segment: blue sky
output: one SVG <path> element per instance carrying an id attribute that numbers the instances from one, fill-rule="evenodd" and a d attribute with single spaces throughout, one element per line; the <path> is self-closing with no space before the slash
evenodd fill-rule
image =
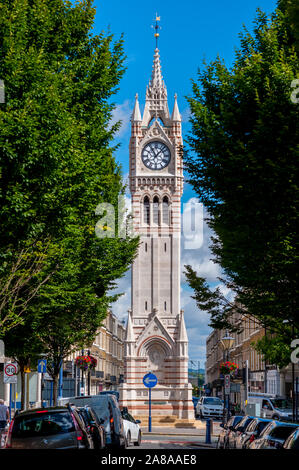
<path id="1" fill-rule="evenodd" d="M 161 19 L 161 27 L 159 45 L 163 77 L 167 88 L 170 112 L 172 110 L 174 93 L 178 93 L 178 102 L 183 121 L 183 136 L 191 130 L 188 121 L 188 104 L 185 96 L 191 95 L 191 80 L 196 78 L 198 68 L 202 66 L 203 60 L 211 61 L 218 55 L 223 59 L 228 67 L 233 63 L 235 49 L 239 46 L 239 34 L 244 24 L 251 30 L 257 7 L 269 14 L 275 9 L 276 2 L 271 0 L 249 0 L 245 1 L 235 0 L 228 1 L 216 0 L 212 2 L 189 0 L 182 2 L 175 0 L 152 1 L 142 2 L 135 0 L 127 2 L 116 0 L 107 1 L 95 0 L 94 4 L 97 9 L 94 33 L 110 31 L 117 38 L 124 33 L 127 72 L 120 84 L 120 90 L 113 100 L 117 106 L 114 115 L 114 120 L 122 119 L 123 124 L 115 140 L 121 145 L 116 154 L 117 161 L 121 163 L 124 175 L 128 174 L 129 162 L 128 148 L 130 135 L 129 119 L 134 103 L 135 94 L 138 93 L 142 113 L 145 99 L 145 90 L 151 75 L 155 43 L 152 26 L 157 11 Z M 191 297 L 192 293 L 186 284 L 182 272 L 181 304 L 185 311 L 185 317 L 189 340 L 189 355 L 191 360 L 200 362 L 202 368 L 205 360 L 205 339 L 211 330 L 208 326 L 209 316 L 199 311 Z M 185 250 L 182 244 L 182 265 L 190 264 L 213 285 L 221 285 L 217 279 L 221 273 L 218 266 L 212 262 L 209 247 L 211 231 L 204 223 L 204 234 L 202 248 L 195 250 Z M 119 291 L 125 293 L 111 309 L 121 318 L 125 318 L 130 304 L 130 273 L 119 281 Z M 190 186 L 185 184 L 182 202 L 186 202 L 195 196 Z"/>

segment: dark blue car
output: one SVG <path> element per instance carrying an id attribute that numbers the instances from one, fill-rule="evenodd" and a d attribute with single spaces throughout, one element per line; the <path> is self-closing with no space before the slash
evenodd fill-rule
<path id="1" fill-rule="evenodd" d="M 196 406 L 199 400 L 199 397 L 192 397 L 193 405 L 194 405 L 194 409 L 196 409 Z"/>

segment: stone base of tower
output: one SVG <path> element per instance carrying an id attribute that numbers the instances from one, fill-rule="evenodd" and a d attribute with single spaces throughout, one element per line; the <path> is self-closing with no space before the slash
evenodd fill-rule
<path id="1" fill-rule="evenodd" d="M 190 383 L 184 385 L 166 386 L 158 385 L 151 390 L 151 410 L 152 422 L 163 423 L 170 425 L 173 420 L 183 420 L 187 422 L 194 422 L 194 408 L 192 400 L 192 387 Z M 135 385 L 134 388 L 130 384 L 124 383 L 120 388 L 120 407 L 127 407 L 130 413 L 137 419 L 138 416 L 143 422 L 145 416 L 148 416 L 149 404 L 149 390 L 142 384 Z"/>

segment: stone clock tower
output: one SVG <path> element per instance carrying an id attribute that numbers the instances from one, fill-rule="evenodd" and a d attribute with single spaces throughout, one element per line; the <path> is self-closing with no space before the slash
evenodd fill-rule
<path id="1" fill-rule="evenodd" d="M 125 381 L 121 389 L 121 405 L 126 406 L 134 416 L 145 417 L 148 411 L 148 389 L 143 385 L 142 378 L 148 371 L 152 371 L 158 378 L 158 384 L 152 391 L 152 416 L 163 421 L 167 416 L 182 420 L 190 420 L 194 418 L 194 410 L 192 400 L 192 388 L 188 381 L 188 341 L 183 312 L 180 308 L 180 246 L 181 224 L 181 199 L 183 186 L 181 117 L 179 112 L 176 94 L 172 114 L 169 113 L 166 87 L 162 78 L 159 51 L 156 47 L 154 57 L 152 75 L 146 90 L 146 99 L 144 112 L 141 117 L 137 94 L 131 120 L 132 129 L 130 143 L 130 189 L 132 197 L 132 210 L 134 230 L 140 235 L 141 242 L 138 254 L 132 266 L 132 288 L 131 309 L 128 316 L 125 344 Z"/>

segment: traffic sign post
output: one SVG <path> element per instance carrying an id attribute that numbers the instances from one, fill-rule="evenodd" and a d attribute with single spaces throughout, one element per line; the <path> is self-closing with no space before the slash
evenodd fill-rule
<path id="1" fill-rule="evenodd" d="M 5 363 L 4 368 L 3 380 L 5 384 L 9 384 L 9 410 L 10 420 L 11 422 L 12 401 L 12 384 L 14 384 L 14 388 L 17 381 L 17 376 L 18 368 L 17 363 L 7 362 L 9 363 Z"/>
<path id="2" fill-rule="evenodd" d="M 47 371 L 47 360 L 45 359 L 41 359 L 39 360 L 38 361 L 38 373 L 41 373 L 41 402 L 43 408 L 43 399 L 44 381 L 44 375 Z"/>
<path id="3" fill-rule="evenodd" d="M 47 371 L 47 360 L 45 359 L 41 359 L 39 360 L 38 361 L 38 373 L 46 373 Z"/>
<path id="4" fill-rule="evenodd" d="M 230 375 L 228 374 L 224 376 L 224 389 L 225 403 L 225 407 L 227 410 L 227 418 L 229 417 L 230 407 Z"/>
<path id="5" fill-rule="evenodd" d="M 8 362 L 10 363 L 5 363 L 4 368 L 4 374 L 3 379 L 5 384 L 8 384 L 17 383 L 17 374 L 18 370 L 17 365 L 16 363 Z"/>
<path id="6" fill-rule="evenodd" d="M 148 432 L 151 432 L 151 389 L 157 385 L 158 380 L 156 376 L 150 372 L 143 377 L 143 382 L 146 387 L 149 388 L 149 409 L 148 428 Z"/>

